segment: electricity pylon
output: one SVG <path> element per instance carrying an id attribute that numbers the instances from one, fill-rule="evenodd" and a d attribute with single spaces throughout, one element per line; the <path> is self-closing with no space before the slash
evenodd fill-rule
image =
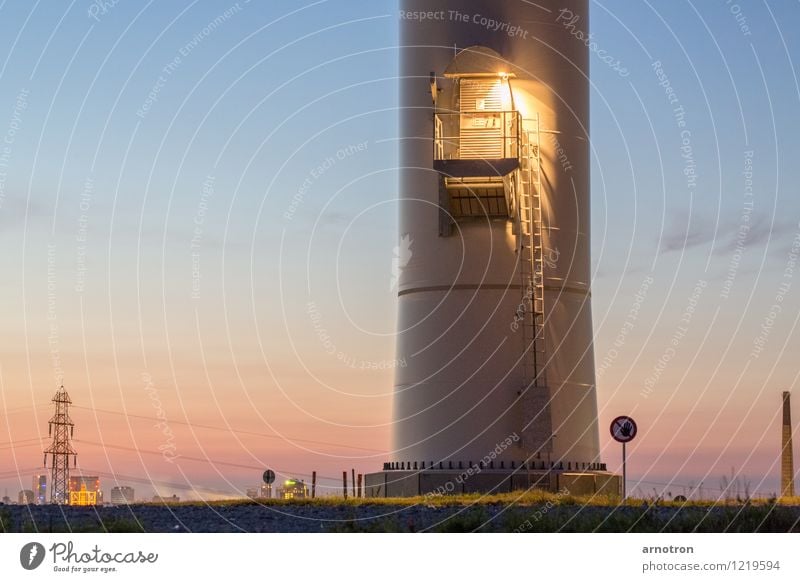
<path id="1" fill-rule="evenodd" d="M 68 490 L 69 480 L 69 465 L 70 455 L 73 459 L 73 466 L 75 466 L 77 454 L 73 448 L 70 441 L 73 435 L 74 427 L 69 415 L 69 407 L 72 402 L 62 384 L 51 401 L 55 404 L 55 413 L 49 422 L 49 433 L 53 440 L 49 448 L 44 451 L 44 463 L 46 467 L 47 455 L 51 455 L 51 503 L 64 504 L 69 502 Z"/>

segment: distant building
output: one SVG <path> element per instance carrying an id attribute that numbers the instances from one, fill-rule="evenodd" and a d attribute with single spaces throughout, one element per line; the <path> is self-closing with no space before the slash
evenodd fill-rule
<path id="1" fill-rule="evenodd" d="M 5 504 L 11 504 L 11 498 L 6 495 L 2 497 L 2 503 Z"/>
<path id="2" fill-rule="evenodd" d="M 43 474 L 33 475 L 33 485 L 32 489 L 34 494 L 36 504 L 42 505 L 47 503 L 47 476 Z"/>
<path id="3" fill-rule="evenodd" d="M 102 494 L 100 490 L 100 481 L 98 476 L 70 476 L 68 489 L 70 505 L 84 506 L 97 505 L 102 503 Z"/>
<path id="4" fill-rule="evenodd" d="M 180 502 L 180 498 L 173 494 L 171 497 L 167 497 L 156 495 L 153 496 L 152 501 L 154 503 L 176 503 Z"/>
<path id="5" fill-rule="evenodd" d="M 272 489 L 271 485 L 267 484 L 261 484 L 260 486 L 246 489 L 246 496 L 251 499 L 255 499 L 272 498 Z"/>
<path id="6" fill-rule="evenodd" d="M 278 493 L 279 498 L 284 499 L 302 499 L 308 497 L 308 488 L 302 480 L 289 479 L 284 482 L 283 487 L 279 488 Z"/>
<path id="7" fill-rule="evenodd" d="M 134 503 L 134 490 L 132 487 L 124 486 L 116 486 L 111 489 L 110 498 L 110 502 L 115 505 L 125 505 Z"/>
<path id="8" fill-rule="evenodd" d="M 35 499 L 34 492 L 30 490 L 21 490 L 18 494 L 18 503 L 22 505 L 35 504 Z"/>

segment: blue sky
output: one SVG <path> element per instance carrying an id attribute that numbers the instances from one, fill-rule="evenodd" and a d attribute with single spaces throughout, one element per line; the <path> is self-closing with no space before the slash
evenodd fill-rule
<path id="1" fill-rule="evenodd" d="M 27 439 L 43 431 L 56 372 L 48 348 L 47 249 L 55 244 L 57 348 L 73 396 L 101 408 L 153 413 L 138 380 L 143 369 L 154 374 L 170 417 L 219 425 L 229 422 L 285 434 L 387 447 L 392 369 L 352 371 L 325 351 L 319 329 L 329 334 L 344 359 L 381 363 L 392 360 L 395 293 L 391 286 L 391 263 L 397 241 L 397 7 L 394 2 L 331 2 L 148 3 L 120 2 L 102 12 L 87 1 L 61 5 L 12 1 L 0 3 L 0 133 L 16 123 L 0 200 L 3 329 L 1 371 L 6 409 L 32 407 L 17 418 Z M 592 2 L 591 29 L 598 47 L 618 58 L 631 73 L 624 78 L 592 54 L 591 72 L 593 302 L 598 363 L 607 356 L 644 280 L 652 277 L 637 325 L 598 382 L 602 427 L 619 412 L 637 415 L 644 430 L 634 472 L 653 482 L 702 480 L 707 466 L 714 481 L 733 466 L 774 488 L 778 393 L 795 385 L 799 280 L 793 280 L 759 358 L 748 357 L 781 283 L 800 215 L 797 192 L 800 137 L 797 2 Z M 647 399 L 640 392 L 667 347 L 699 281 L 704 281 L 687 333 Z M 257 464 L 273 458 L 295 473 L 326 460 L 309 451 L 287 453 L 236 442 L 237 454 Z M 726 298 L 721 296 L 743 218 L 745 157 L 752 150 L 752 226 Z M 127 425 L 126 446 L 155 449 L 159 439 L 143 426 Z M 95 441 L 119 428 L 107 419 L 86 415 L 84 425 Z M 686 115 L 682 128 L 653 64 L 658 61 Z M 690 189 L 681 152 L 683 130 L 688 130 L 696 180 Z M 245 472 L 234 483 L 198 464 L 197 475 L 219 487 L 244 486 Z M 187 450 L 214 448 L 205 435 L 182 436 Z M 114 468 L 93 449 L 92 467 Z M 677 435 L 663 459 L 661 436 Z M 308 314 L 311 302 L 321 315 L 316 327 Z M 614 466 L 616 447 L 603 453 Z"/>

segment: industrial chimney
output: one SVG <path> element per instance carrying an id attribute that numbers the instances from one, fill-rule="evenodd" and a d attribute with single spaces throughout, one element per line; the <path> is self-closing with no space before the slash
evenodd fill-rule
<path id="1" fill-rule="evenodd" d="M 393 413 L 393 453 L 381 472 L 366 476 L 367 494 L 381 496 L 565 487 L 575 493 L 618 492 L 619 480 L 600 463 L 590 300 L 589 107 L 588 48 L 573 32 L 589 33 L 587 0 L 567 0 L 552 9 L 527 2 L 402 0 L 401 7 L 400 236 L 411 241 L 414 254 L 400 275 L 397 353 L 408 364 L 396 371 Z"/>
<path id="2" fill-rule="evenodd" d="M 781 497 L 794 497 L 794 479 L 793 456 L 792 431 L 790 399 L 790 392 L 784 391 L 782 395 L 783 410 L 782 433 L 781 472 Z"/>

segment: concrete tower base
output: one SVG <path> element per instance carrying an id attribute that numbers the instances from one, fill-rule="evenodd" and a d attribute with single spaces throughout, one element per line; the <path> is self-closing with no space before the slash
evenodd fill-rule
<path id="1" fill-rule="evenodd" d="M 475 465 L 461 469 L 442 469 L 429 467 L 420 469 L 390 469 L 365 475 L 365 497 L 398 497 L 455 495 L 465 493 L 502 493 L 535 489 L 578 496 L 597 495 L 621 497 L 622 487 L 621 476 L 605 471 L 605 466 L 598 470 L 540 469 L 525 468 L 509 469 L 482 468 Z"/>

